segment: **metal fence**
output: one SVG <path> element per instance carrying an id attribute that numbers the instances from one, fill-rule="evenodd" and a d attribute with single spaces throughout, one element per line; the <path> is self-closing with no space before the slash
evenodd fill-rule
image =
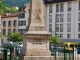
<path id="1" fill-rule="evenodd" d="M 11 45 L 7 44 L 4 44 L 4 45 L 0 47 L 0 59 L 5 60 L 19 60 L 19 55 L 22 50 L 22 47 L 20 45 L 14 46 L 10 44 Z M 14 55 L 15 55 L 15 56 L 14 57 Z"/>
<path id="2" fill-rule="evenodd" d="M 54 58 L 54 60 L 80 60 L 80 47 L 56 47 L 56 49 L 54 45 L 53 47 L 50 47 L 51 54 Z"/>

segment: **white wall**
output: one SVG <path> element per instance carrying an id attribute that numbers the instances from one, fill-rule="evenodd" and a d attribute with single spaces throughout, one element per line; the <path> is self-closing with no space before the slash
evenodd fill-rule
<path id="1" fill-rule="evenodd" d="M 63 11 L 64 17 L 63 28 L 63 32 L 58 32 L 58 34 L 62 33 L 63 34 L 63 38 L 61 39 L 68 39 L 67 36 L 68 33 L 72 34 L 71 35 L 71 38 L 69 39 L 78 39 L 78 35 L 80 32 L 78 32 L 78 22 L 79 24 L 78 19 L 78 5 L 79 1 L 72 1 L 72 6 L 70 14 L 71 12 L 71 31 L 72 32 L 67 32 L 67 16 L 68 10 L 67 12 L 68 4 L 67 2 L 64 2 L 64 13 Z M 53 9 L 52 16 L 52 31 L 56 32 L 55 31 L 55 21 L 56 7 L 56 3 L 53 3 L 55 4 L 51 4 L 53 5 L 52 8 Z M 49 4 L 47 4 L 47 23 L 46 21 L 47 25 L 47 31 L 49 31 Z M 59 22 L 59 24 L 60 24 L 60 23 Z"/>

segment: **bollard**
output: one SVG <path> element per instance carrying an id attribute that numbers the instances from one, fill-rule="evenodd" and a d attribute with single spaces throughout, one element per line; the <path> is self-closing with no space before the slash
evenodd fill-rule
<path id="1" fill-rule="evenodd" d="M 3 60 L 7 60 L 7 50 L 4 49 L 3 52 Z"/>
<path id="2" fill-rule="evenodd" d="M 64 48 L 64 60 L 65 60 L 65 46 Z"/>

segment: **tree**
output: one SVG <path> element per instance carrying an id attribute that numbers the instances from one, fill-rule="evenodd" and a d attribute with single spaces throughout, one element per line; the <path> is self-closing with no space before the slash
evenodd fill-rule
<path id="1" fill-rule="evenodd" d="M 9 32 L 9 35 L 7 36 L 7 40 L 15 43 L 16 42 L 21 42 L 22 40 L 21 34 L 18 32 L 19 33 Z"/>
<path id="2" fill-rule="evenodd" d="M 52 32 L 52 37 L 50 39 L 50 44 L 58 44 L 62 41 L 60 39 L 56 34 L 55 36 L 54 32 Z"/>
<path id="3" fill-rule="evenodd" d="M 7 39 L 8 41 L 13 42 L 13 46 L 14 46 L 14 58 L 16 58 L 16 50 L 17 50 L 17 46 L 19 44 L 19 42 L 21 42 L 22 40 L 21 34 L 19 32 L 18 33 L 15 33 L 10 31 L 9 34 L 8 34 Z M 15 59 L 14 60 L 15 60 Z"/>
<path id="4" fill-rule="evenodd" d="M 50 44 L 59 44 L 61 42 L 59 37 L 56 35 L 54 36 L 52 36 L 50 40 Z"/>
<path id="5" fill-rule="evenodd" d="M 12 13 L 17 12 L 19 12 L 17 10 L 13 8 L 6 5 L 4 1 L 5 0 L 0 0 L 0 14 Z"/>
<path id="6" fill-rule="evenodd" d="M 0 39 L 2 37 L 2 33 L 0 31 Z"/>
<path id="7" fill-rule="evenodd" d="M 62 41 L 60 39 L 56 34 L 55 36 L 54 32 L 52 32 L 52 36 L 50 40 L 50 44 L 54 44 L 55 46 L 55 60 L 56 60 L 56 51 L 57 47 L 56 49 L 56 44 L 58 44 Z"/>
<path id="8" fill-rule="evenodd" d="M 22 11 L 22 7 L 20 6 L 18 10 L 20 13 Z"/>

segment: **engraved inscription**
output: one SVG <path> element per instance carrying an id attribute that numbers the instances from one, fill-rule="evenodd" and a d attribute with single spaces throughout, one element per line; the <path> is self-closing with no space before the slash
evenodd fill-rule
<path id="1" fill-rule="evenodd" d="M 41 40 L 34 40 L 34 44 L 42 44 L 44 42 Z"/>

